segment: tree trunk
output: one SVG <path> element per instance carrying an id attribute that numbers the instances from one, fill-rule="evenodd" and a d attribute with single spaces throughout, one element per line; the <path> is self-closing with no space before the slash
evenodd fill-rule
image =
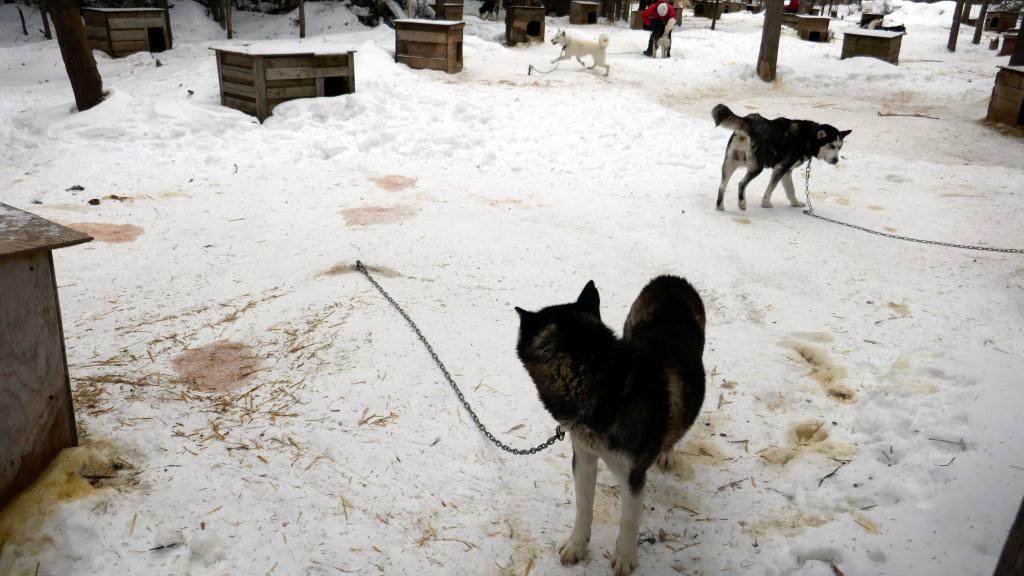
<path id="1" fill-rule="evenodd" d="M 999 562 L 996 567 L 994 576 L 1015 576 L 1024 573 L 1024 501 L 1018 511 L 1015 521 L 1010 530 L 1008 538 L 1004 546 Z"/>
<path id="2" fill-rule="evenodd" d="M 23 31 L 23 35 L 28 35 L 28 33 L 24 16 L 22 10 L 20 6 L 15 7 L 17 8 L 20 18 L 21 24 Z"/>
<path id="3" fill-rule="evenodd" d="M 233 39 L 232 22 L 232 0 L 224 0 L 225 16 L 225 27 L 228 39 Z"/>
<path id="4" fill-rule="evenodd" d="M 711 25 L 711 29 L 713 32 L 716 28 L 716 24 L 720 13 L 720 0 L 715 0 L 714 5 L 714 10 L 713 17 Z"/>
<path id="5" fill-rule="evenodd" d="M 298 6 L 299 14 L 299 29 L 300 38 L 305 38 L 306 32 L 306 25 L 304 4 L 304 0 L 299 0 L 299 8 Z"/>
<path id="6" fill-rule="evenodd" d="M 961 15 L 963 11 L 965 0 L 958 0 L 954 9 L 951 29 L 947 45 L 948 51 L 955 52 L 959 29 Z"/>
<path id="7" fill-rule="evenodd" d="M 976 22 L 974 34 L 972 41 L 972 43 L 976 45 L 980 44 L 984 26 L 989 0 L 982 0 L 979 17 Z"/>
<path id="8" fill-rule="evenodd" d="M 75 97 L 78 110 L 85 111 L 100 103 L 103 98 L 102 83 L 85 30 L 81 14 L 75 0 L 48 0 L 48 7 L 51 13 L 56 34 L 61 53 Z"/>
<path id="9" fill-rule="evenodd" d="M 1019 34 L 1014 50 L 1010 57 L 1009 64 L 1011 66 L 1024 66 L 1024 40 L 1020 39 L 1021 34 Z"/>
<path id="10" fill-rule="evenodd" d="M 776 70 L 782 20 L 783 6 L 783 0 L 765 0 L 764 21 L 759 55 L 757 65 L 757 74 L 763 81 L 770 82 L 776 78 Z"/>
<path id="11" fill-rule="evenodd" d="M 960 24 L 968 23 L 970 14 L 972 10 L 973 0 L 965 0 L 965 4 L 960 20 Z"/>
<path id="12" fill-rule="evenodd" d="M 45 0 L 38 0 L 41 19 L 42 20 L 44 35 L 47 40 L 52 40 L 52 34 L 46 7 Z"/>
<path id="13" fill-rule="evenodd" d="M 414 15 L 413 0 L 407 0 L 406 13 L 408 18 L 413 18 Z"/>

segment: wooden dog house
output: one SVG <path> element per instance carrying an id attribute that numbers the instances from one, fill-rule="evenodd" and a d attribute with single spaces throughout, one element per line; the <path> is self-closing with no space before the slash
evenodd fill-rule
<path id="1" fill-rule="evenodd" d="M 840 59 L 862 56 L 878 58 L 897 66 L 901 47 L 901 38 L 906 33 L 875 30 L 849 30 L 844 33 L 844 40 Z"/>
<path id="2" fill-rule="evenodd" d="M 459 21 L 438 21 L 407 19 L 394 20 L 395 30 L 395 61 L 416 69 L 431 69 L 444 71 L 448 73 L 457 73 L 463 70 L 463 38 L 465 22 Z"/>
<path id="3" fill-rule="evenodd" d="M 86 34 L 92 50 L 101 50 L 114 58 L 142 51 L 161 52 L 172 48 L 169 14 L 166 9 L 154 8 L 82 8 L 81 11 L 85 25 Z"/>
<path id="4" fill-rule="evenodd" d="M 60 308 L 51 250 L 93 240 L 88 235 L 0 203 L 0 377 L 0 509 L 20 491 L 30 485 L 62 449 L 77 445 L 77 432 L 66 359 Z"/>
<path id="5" fill-rule="evenodd" d="M 572 0 L 570 6 L 570 23 L 576 25 L 596 24 L 598 17 L 598 11 L 600 7 L 600 3 L 595 1 L 583 0 Z"/>
<path id="6" fill-rule="evenodd" d="M 723 3 L 703 0 L 696 0 L 693 4 L 693 11 L 694 17 L 702 17 L 712 19 L 718 19 L 725 12 Z"/>
<path id="7" fill-rule="evenodd" d="M 1007 56 L 1012 54 L 1018 41 L 1020 32 L 1010 32 L 1003 34 L 1003 40 L 1002 45 L 998 53 L 998 56 Z"/>
<path id="8" fill-rule="evenodd" d="M 816 42 L 828 42 L 829 38 L 829 27 L 830 19 L 827 17 L 802 15 L 797 17 L 797 31 L 799 36 L 802 40 Z"/>
<path id="9" fill-rule="evenodd" d="M 463 20 L 464 14 L 464 0 L 436 0 L 434 9 L 435 13 L 435 18 L 438 20 L 459 21 Z"/>
<path id="10" fill-rule="evenodd" d="M 1014 29 L 1019 16 L 1017 12 L 1001 11 L 987 12 L 984 29 L 994 31 L 1000 33 Z"/>
<path id="11" fill-rule="evenodd" d="M 545 15 L 546 9 L 542 6 L 508 6 L 506 10 L 506 45 L 511 46 L 524 43 L 543 42 L 545 35 Z"/>
<path id="12" fill-rule="evenodd" d="M 990 101 L 986 118 L 991 121 L 1017 126 L 1024 126 L 1024 66 L 1000 66 L 996 78 Z"/>
<path id="13" fill-rule="evenodd" d="M 271 115 L 274 107 L 283 102 L 295 99 L 349 94 L 355 92 L 354 51 L 328 48 L 329 44 L 321 42 L 305 44 L 300 42 L 278 43 L 266 43 L 212 48 L 216 53 L 222 105 L 254 115 L 262 122 Z"/>

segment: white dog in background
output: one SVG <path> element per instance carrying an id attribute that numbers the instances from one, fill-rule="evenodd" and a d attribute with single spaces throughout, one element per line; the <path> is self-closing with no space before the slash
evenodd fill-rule
<path id="1" fill-rule="evenodd" d="M 677 23 L 676 18 L 670 18 L 666 23 L 664 32 L 655 43 L 653 55 L 655 58 L 659 57 L 659 52 L 661 58 L 667 58 L 671 52 L 672 40 L 669 35 L 676 25 Z"/>
<path id="2" fill-rule="evenodd" d="M 590 69 L 600 66 L 606 70 L 604 76 L 608 76 L 611 67 L 606 63 L 606 50 L 609 44 L 609 37 L 605 34 L 601 34 L 596 42 L 590 40 L 577 38 L 568 34 L 560 28 L 552 39 L 550 43 L 563 46 L 562 52 L 559 57 L 551 61 L 552 65 L 557 62 L 575 57 L 580 64 Z M 587 66 L 580 57 L 590 55 L 593 60 L 593 65 Z"/>

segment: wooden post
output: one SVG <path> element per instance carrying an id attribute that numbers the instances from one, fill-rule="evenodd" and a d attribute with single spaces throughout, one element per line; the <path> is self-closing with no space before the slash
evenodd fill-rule
<path id="1" fill-rule="evenodd" d="M 765 82 L 772 82 L 776 77 L 776 70 L 782 20 L 783 6 L 783 0 L 765 0 L 766 5 L 760 50 L 757 65 L 758 76 Z"/>
<path id="2" fill-rule="evenodd" d="M 715 0 L 714 5 L 714 11 L 712 20 L 711 25 L 711 29 L 713 32 L 716 28 L 716 24 L 720 13 L 720 0 Z"/>
<path id="3" fill-rule="evenodd" d="M 299 0 L 299 29 L 300 38 L 305 38 L 306 32 L 306 26 L 304 4 L 304 0 Z"/>
<path id="4" fill-rule="evenodd" d="M 948 51 L 955 52 L 959 29 L 961 16 L 965 2 L 965 0 L 957 0 L 953 13 L 951 29 L 947 45 Z"/>
<path id="5" fill-rule="evenodd" d="M 406 14 L 408 18 L 412 18 L 414 17 L 414 13 L 413 0 L 407 0 L 406 13 Z"/>
<path id="6" fill-rule="evenodd" d="M 1019 34 L 1013 52 L 1010 57 L 1009 64 L 1011 66 L 1024 66 L 1024 40 L 1019 36 L 1024 36 L 1024 34 Z"/>
<path id="7" fill-rule="evenodd" d="M 994 576 L 1014 576 L 1024 573 L 1024 501 L 1018 511 L 1015 521 L 1011 528 L 1000 558 L 995 570 Z"/>
<path id="8" fill-rule="evenodd" d="M 233 39 L 232 22 L 232 0 L 224 0 L 225 16 L 225 27 L 228 39 Z"/>
<path id="9" fill-rule="evenodd" d="M 100 103 L 103 98 L 102 83 L 84 27 L 83 19 L 75 0 L 49 0 L 49 6 L 61 53 L 75 97 L 77 107 L 79 111 L 85 111 Z"/>
<path id="10" fill-rule="evenodd" d="M 984 26 L 989 0 L 982 0 L 979 17 L 976 22 L 974 35 L 972 41 L 972 43 L 976 45 L 980 44 Z"/>
<path id="11" fill-rule="evenodd" d="M 45 3 L 45 0 L 38 0 L 41 18 L 43 26 L 44 35 L 47 40 L 52 40 L 52 35 L 50 25 Z"/>

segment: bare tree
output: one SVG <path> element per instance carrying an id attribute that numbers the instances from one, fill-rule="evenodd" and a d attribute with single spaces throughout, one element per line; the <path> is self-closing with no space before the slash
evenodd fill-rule
<path id="1" fill-rule="evenodd" d="M 43 28 L 44 35 L 47 40 L 52 40 L 52 35 L 49 20 L 46 7 L 45 0 L 38 0 L 39 7 Z"/>
<path id="2" fill-rule="evenodd" d="M 1015 521 L 1010 530 L 1009 536 L 1005 544 L 999 561 L 995 570 L 995 576 L 1012 576 L 1024 573 L 1024 501 L 1018 511 Z"/>
<path id="3" fill-rule="evenodd" d="M 1010 57 L 1009 64 L 1011 66 L 1024 66 L 1024 42 L 1018 36 L 1018 40 Z"/>
<path id="4" fill-rule="evenodd" d="M 760 49 L 757 65 L 757 74 L 763 81 L 770 82 L 776 78 L 776 70 L 781 29 L 783 8 L 783 0 L 765 0 L 765 12 Z"/>
<path id="5" fill-rule="evenodd" d="M 305 11 L 304 0 L 299 0 L 299 4 L 298 8 L 299 14 L 299 29 L 300 38 L 305 38 L 306 32 L 306 26 Z"/>
<path id="6" fill-rule="evenodd" d="M 85 111 L 99 104 L 103 100 L 102 82 L 85 31 L 82 17 L 75 0 L 49 0 L 48 7 L 51 13 L 61 53 L 75 97 L 78 110 Z"/>
<path id="7" fill-rule="evenodd" d="M 21 24 L 23 31 L 23 35 L 28 35 L 28 33 L 25 20 L 24 15 L 20 6 L 16 6 L 20 18 Z"/>
<path id="8" fill-rule="evenodd" d="M 225 27 L 228 39 L 233 39 L 232 20 L 232 0 L 224 0 L 225 18 Z"/>
<path id="9" fill-rule="evenodd" d="M 952 23 L 947 48 L 951 52 L 955 53 L 961 18 L 966 2 L 965 0 L 957 0 L 953 13 Z"/>
<path id="10" fill-rule="evenodd" d="M 982 0 L 979 17 L 976 21 L 974 35 L 972 41 L 972 43 L 976 45 L 980 44 L 988 8 L 989 0 Z"/>

